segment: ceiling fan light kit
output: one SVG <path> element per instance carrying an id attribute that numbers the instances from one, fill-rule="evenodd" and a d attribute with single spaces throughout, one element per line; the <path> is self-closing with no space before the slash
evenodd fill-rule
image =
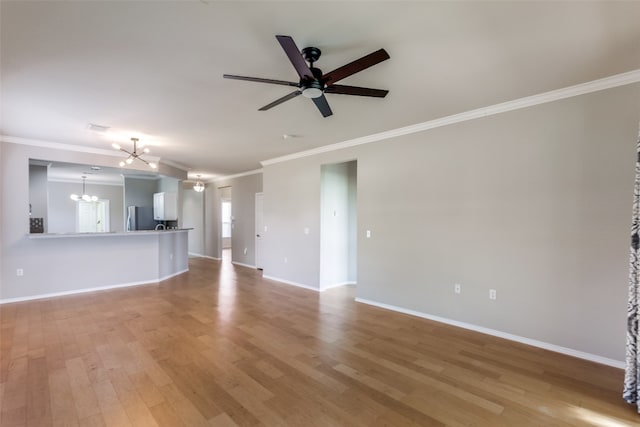
<path id="1" fill-rule="evenodd" d="M 381 49 L 325 74 L 319 69 L 314 67 L 314 63 L 321 57 L 321 50 L 315 47 L 306 47 L 300 51 L 290 36 L 277 35 L 276 38 L 280 44 L 300 78 L 299 83 L 279 80 L 224 74 L 224 78 L 296 87 L 295 91 L 288 94 L 259 109 L 259 111 L 266 111 L 284 102 L 301 95 L 312 100 L 323 116 L 327 117 L 333 114 L 324 94 L 327 93 L 384 98 L 389 90 L 376 89 L 342 85 L 335 85 L 336 82 L 390 58 L 385 50 Z"/>

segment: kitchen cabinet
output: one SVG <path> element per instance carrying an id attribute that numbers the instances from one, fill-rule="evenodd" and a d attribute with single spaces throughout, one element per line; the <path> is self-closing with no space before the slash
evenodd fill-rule
<path id="1" fill-rule="evenodd" d="M 154 193 L 153 197 L 154 213 L 154 220 L 161 221 L 174 221 L 178 219 L 177 204 L 177 193 L 165 192 L 161 192 L 159 193 Z"/>

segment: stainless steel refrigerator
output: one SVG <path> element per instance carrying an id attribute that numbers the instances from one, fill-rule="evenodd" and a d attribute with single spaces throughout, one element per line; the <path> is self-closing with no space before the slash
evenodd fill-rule
<path id="1" fill-rule="evenodd" d="M 153 208 L 145 206 L 127 206 L 126 231 L 145 230 L 153 230 L 157 224 L 153 219 Z"/>

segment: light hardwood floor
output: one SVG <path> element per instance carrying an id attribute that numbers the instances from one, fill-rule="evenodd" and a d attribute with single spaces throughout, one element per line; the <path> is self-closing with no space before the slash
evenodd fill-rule
<path id="1" fill-rule="evenodd" d="M 236 426 L 255 425 L 278 426 L 593 426 L 612 427 L 640 425 L 640 416 L 621 399 L 622 371 L 531 347 L 354 302 L 353 287 L 338 288 L 321 294 L 262 279 L 259 271 L 207 259 L 191 259 L 189 272 L 161 283 L 1 306 L 0 391 L 1 426 Z"/>

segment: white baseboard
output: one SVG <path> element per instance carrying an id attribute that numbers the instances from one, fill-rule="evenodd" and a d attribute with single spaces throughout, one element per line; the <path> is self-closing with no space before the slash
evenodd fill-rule
<path id="1" fill-rule="evenodd" d="M 263 275 L 263 278 L 266 279 L 279 282 L 285 284 L 294 286 L 314 291 L 319 292 L 321 291 L 317 288 L 313 287 L 299 283 L 279 278 L 271 276 Z"/>
<path id="2" fill-rule="evenodd" d="M 97 287 L 78 289 L 74 290 L 51 293 L 34 295 L 30 296 L 13 298 L 0 299 L 0 305 L 11 303 L 28 301 L 48 298 L 72 295 L 98 291 L 110 290 L 113 289 L 143 285 L 152 284 L 160 282 L 189 271 L 188 268 L 178 272 L 165 276 L 156 280 L 131 282 L 127 283 Z"/>
<path id="3" fill-rule="evenodd" d="M 352 281 L 344 281 L 346 282 L 341 282 L 328 285 L 322 286 L 320 290 L 322 292 L 331 289 L 343 286 L 352 285 L 354 285 L 358 282 Z"/>
<path id="4" fill-rule="evenodd" d="M 238 262 L 234 261 L 232 261 L 232 264 L 253 269 L 256 269 L 256 267 L 255 265 L 251 265 Z"/>
<path id="5" fill-rule="evenodd" d="M 467 323 L 432 315 L 417 311 L 361 298 L 355 298 L 356 302 L 362 303 L 427 319 L 446 324 L 490 335 L 521 343 L 563 354 L 590 361 L 618 368 L 625 369 L 625 362 L 596 355 L 528 338 L 519 336 L 504 332 Z"/>

